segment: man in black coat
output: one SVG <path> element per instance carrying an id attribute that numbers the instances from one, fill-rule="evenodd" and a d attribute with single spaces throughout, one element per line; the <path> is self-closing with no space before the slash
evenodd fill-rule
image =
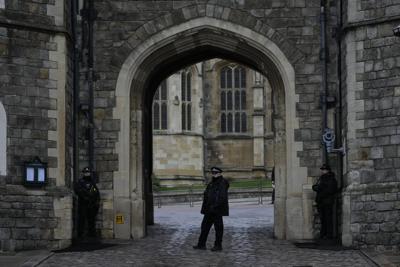
<path id="1" fill-rule="evenodd" d="M 95 183 L 92 178 L 90 169 L 86 166 L 82 171 L 82 177 L 76 182 L 75 187 L 75 191 L 78 196 L 78 236 L 83 238 L 86 226 L 87 228 L 87 235 L 90 237 L 95 237 L 95 221 L 97 213 L 99 208 L 100 196 L 99 191 Z"/>
<path id="2" fill-rule="evenodd" d="M 192 248 L 197 249 L 206 249 L 206 243 L 208 235 L 212 225 L 214 225 L 216 236 L 214 246 L 211 251 L 222 251 L 223 223 L 223 216 L 229 216 L 228 191 L 229 185 L 228 181 L 223 178 L 221 169 L 217 167 L 212 167 L 211 170 L 212 176 L 212 180 L 207 186 L 204 192 L 203 201 L 201 211 L 202 214 L 204 214 L 203 220 L 201 226 L 201 233 L 197 245 Z"/>
<path id="3" fill-rule="evenodd" d="M 335 199 L 335 194 L 337 190 L 337 182 L 334 174 L 331 169 L 328 165 L 324 164 L 320 169 L 321 169 L 322 174 L 318 180 L 317 183 L 312 186 L 312 189 L 317 192 L 316 199 L 317 207 L 321 223 L 320 236 L 321 239 L 333 239 L 333 207 Z"/>
<path id="4" fill-rule="evenodd" d="M 273 190 L 272 193 L 271 200 L 271 204 L 274 204 L 275 198 L 275 167 L 273 167 L 271 174 L 271 185 Z"/>

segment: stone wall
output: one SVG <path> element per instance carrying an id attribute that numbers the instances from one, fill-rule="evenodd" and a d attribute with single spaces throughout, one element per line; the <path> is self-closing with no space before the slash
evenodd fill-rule
<path id="1" fill-rule="evenodd" d="M 217 166 L 221 167 L 224 171 L 224 175 L 227 178 L 253 178 L 252 170 L 253 166 L 253 140 L 250 138 L 236 138 L 236 139 L 227 137 L 229 138 L 207 140 L 206 150 L 207 164 L 210 166 Z"/>
<path id="2" fill-rule="evenodd" d="M 4 106 L 7 118 L 7 132 L 7 173 L 0 177 L 0 250 L 12 250 L 65 247 L 70 241 L 72 236 L 72 201 L 70 187 L 71 181 L 70 170 L 71 166 L 70 155 L 71 136 L 70 127 L 65 126 L 71 122 L 70 112 L 71 104 L 71 89 L 70 57 L 67 33 L 64 29 L 65 17 L 64 1 L 30 1 L 26 0 L 12 1 L 5 1 L 5 9 L 0 9 L 0 100 Z M 48 165 L 48 183 L 45 187 L 34 189 L 23 187 L 23 166 L 25 161 L 31 161 L 37 156 Z"/>
<path id="3" fill-rule="evenodd" d="M 153 146 L 155 153 L 153 153 L 153 169 L 155 177 L 159 179 L 161 185 L 171 185 L 183 183 L 189 184 L 194 183 L 203 183 L 203 168 L 204 164 L 203 147 L 203 137 L 188 134 L 186 135 L 153 135 Z"/>
<path id="4" fill-rule="evenodd" d="M 398 249 L 400 242 L 399 226 L 400 222 L 399 195 L 400 169 L 400 133 L 399 129 L 400 87 L 399 75 L 400 71 L 400 39 L 393 35 L 392 28 L 398 25 L 398 20 L 393 20 L 393 17 L 398 18 L 400 14 L 400 5 L 390 1 L 358 1 L 347 1 L 344 7 L 347 12 L 343 42 L 345 54 L 345 92 L 346 130 L 348 153 L 345 159 L 345 187 L 343 208 L 344 216 L 343 243 L 362 247 L 373 246 L 382 249 Z"/>
<path id="5" fill-rule="evenodd" d="M 202 103 L 203 92 L 201 71 L 203 65 L 199 63 L 184 69 L 191 72 L 191 81 L 190 85 L 191 91 L 190 111 L 191 125 L 190 130 L 183 129 L 182 124 L 182 70 L 168 77 L 166 81 L 167 91 L 167 129 L 159 130 L 153 130 L 153 172 L 154 182 L 160 182 L 161 185 L 171 186 L 181 184 L 202 183 L 203 179 L 204 156 L 203 155 L 203 109 Z"/>
<path id="6" fill-rule="evenodd" d="M 234 25 L 249 29 L 266 38 L 282 53 L 295 74 L 292 86 L 294 92 L 285 92 L 279 85 L 274 66 L 257 66 L 268 74 L 272 89 L 274 126 L 277 131 L 273 141 L 277 159 L 287 158 L 296 171 L 277 169 L 287 179 L 282 187 L 277 180 L 277 211 L 281 204 L 289 210 L 276 220 L 286 232 L 279 231 L 279 237 L 310 238 L 310 229 L 299 234 L 299 229 L 309 227 L 307 209 L 311 204 L 308 189 L 318 175 L 321 162 L 321 111 L 319 102 L 322 77 L 319 49 L 320 45 L 320 1 L 232 0 L 168 1 L 106 1 L 94 1 L 98 14 L 95 27 L 95 134 L 95 164 L 103 201 L 99 223 L 103 236 L 142 236 L 143 229 L 126 227 L 117 235 L 113 223 L 113 213 L 122 210 L 128 213 L 141 210 L 143 197 L 142 157 L 140 153 L 127 163 L 117 156 L 121 147 L 132 152 L 141 150 L 141 138 L 135 130 L 142 124 L 143 101 L 128 93 L 129 102 L 123 102 L 116 93 L 117 78 L 125 61 L 135 49 L 161 31 L 201 18 L 206 18 L 220 25 Z M 0 178 L 1 194 L 1 213 L 8 219 L 0 220 L 0 236 L 2 249 L 63 246 L 71 235 L 70 196 L 71 114 L 71 96 L 70 47 L 67 29 L 68 11 L 66 1 L 51 1 L 7 0 L 4 9 L 0 9 L 0 98 L 7 115 L 7 173 Z M 400 40 L 393 36 L 391 29 L 398 24 L 400 5 L 395 1 L 343 0 L 344 26 L 342 33 L 343 122 L 347 154 L 344 160 L 344 183 L 342 213 L 342 240 L 345 245 L 398 248 L 400 157 L 399 119 L 400 91 L 399 68 Z M 21 184 L 23 162 L 38 156 L 49 165 L 49 185 L 41 190 L 25 189 Z M 330 96 L 337 94 L 336 45 L 332 36 L 337 22 L 338 1 L 328 1 L 329 85 Z M 248 59 L 262 54 L 255 50 L 250 54 L 245 43 L 237 40 L 228 43 L 233 49 L 227 55 L 258 64 Z M 178 41 L 175 46 L 157 50 L 162 58 L 169 52 L 180 58 L 179 66 L 170 66 L 171 73 L 182 68 L 189 61 L 179 57 L 182 47 Z M 144 73 L 133 81 L 133 86 L 141 85 L 151 72 L 168 74 L 156 66 L 143 65 Z M 128 223 L 142 225 L 143 218 L 139 215 L 126 218 Z M 128 121 L 119 121 L 118 112 L 131 114 Z M 137 171 L 137 181 L 129 181 L 130 170 Z M 41 217 L 30 224 L 23 220 L 33 215 Z M 196 59 L 203 60 L 208 57 L 189 50 Z M 292 108 L 284 105 L 289 95 L 295 104 Z M 283 151 L 283 142 L 291 142 L 290 151 Z M 129 131 L 119 132 L 127 128 L 132 130 L 128 139 L 122 139 Z M 36 228 L 40 221 L 51 229 Z M 116 183 L 123 191 L 112 192 Z M 284 133 L 288 124 L 294 132 Z M 191 45 L 199 45 L 194 36 Z M 220 30 L 231 40 L 227 30 Z"/>

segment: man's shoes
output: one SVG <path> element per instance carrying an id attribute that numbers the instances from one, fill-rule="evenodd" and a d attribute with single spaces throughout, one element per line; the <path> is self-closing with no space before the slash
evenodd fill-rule
<path id="1" fill-rule="evenodd" d="M 206 246 L 202 246 L 197 245 L 193 246 L 193 249 L 206 250 Z"/>
<path id="2" fill-rule="evenodd" d="M 222 247 L 220 246 L 213 246 L 215 247 L 211 248 L 211 251 L 215 252 L 218 251 L 222 251 Z"/>

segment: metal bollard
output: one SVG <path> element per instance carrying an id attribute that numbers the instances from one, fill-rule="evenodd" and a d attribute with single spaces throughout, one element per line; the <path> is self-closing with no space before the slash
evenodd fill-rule
<path id="1" fill-rule="evenodd" d="M 194 206 L 193 201 L 193 191 L 192 186 L 194 185 L 191 185 L 189 191 L 189 201 L 190 207 L 193 207 Z"/>
<path id="2" fill-rule="evenodd" d="M 159 197 L 157 198 L 158 208 L 161 208 L 161 197 Z"/>

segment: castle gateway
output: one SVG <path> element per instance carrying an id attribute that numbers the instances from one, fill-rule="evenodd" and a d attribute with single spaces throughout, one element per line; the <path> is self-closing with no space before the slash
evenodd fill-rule
<path id="1" fill-rule="evenodd" d="M 60 248 L 69 245 L 74 235 L 74 200 L 72 185 L 85 165 L 94 168 L 101 193 L 101 204 L 96 226 L 99 234 L 104 238 L 137 239 L 145 236 L 147 224 L 152 218 L 153 145 L 158 144 L 153 137 L 153 98 L 159 85 L 170 76 L 199 62 L 216 59 L 252 69 L 254 76 L 261 75 L 267 83 L 268 90 L 251 88 L 253 115 L 245 118 L 253 124 L 251 138 L 241 142 L 241 149 L 250 151 L 253 158 L 251 173 L 267 174 L 274 166 L 276 186 L 274 235 L 278 238 L 292 240 L 315 238 L 312 185 L 319 174 L 319 165 L 328 161 L 334 168 L 340 188 L 338 195 L 338 236 L 344 246 L 397 248 L 400 241 L 400 182 L 400 142 L 399 119 L 400 97 L 399 60 L 400 42 L 391 30 L 400 23 L 400 4 L 358 0 L 306 1 L 245 0 L 149 1 L 96 0 L 92 1 L 54 1 L 0 0 L 0 136 L 0 237 L 2 250 L 41 248 Z M 32 188 L 24 182 L 26 165 L 37 157 L 46 164 L 46 184 Z M 193 104 L 198 109 L 220 105 L 213 97 L 193 97 Z M 322 135 L 330 128 L 337 138 L 330 146 L 323 145 Z M 81 9 L 77 24 L 71 10 Z M 232 144 L 221 139 L 216 145 L 223 148 Z M 180 97 L 177 106 L 188 101 Z M 198 168 L 198 173 L 205 172 L 204 165 Z M 224 68 L 216 63 L 215 68 Z"/>

